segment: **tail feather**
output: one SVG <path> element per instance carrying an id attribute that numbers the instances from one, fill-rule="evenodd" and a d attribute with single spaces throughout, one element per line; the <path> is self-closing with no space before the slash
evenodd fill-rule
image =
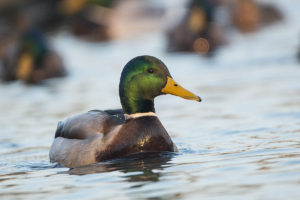
<path id="1" fill-rule="evenodd" d="M 59 121 L 57 127 L 55 134 L 55 138 L 63 136 L 63 122 Z"/>

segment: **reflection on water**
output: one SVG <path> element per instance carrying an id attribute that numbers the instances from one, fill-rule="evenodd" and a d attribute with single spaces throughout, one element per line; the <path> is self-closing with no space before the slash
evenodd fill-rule
<path id="1" fill-rule="evenodd" d="M 161 170 L 168 167 L 168 163 L 175 154 L 173 153 L 141 153 L 139 154 L 134 154 L 126 157 L 126 158 L 105 162 L 94 164 L 89 166 L 74 168 L 69 170 L 68 173 L 71 175 L 82 175 L 98 173 L 102 173 L 114 171 L 118 171 L 123 172 L 127 182 L 144 182 L 148 181 L 155 182 L 159 181 L 160 173 L 154 171 Z M 146 183 L 137 186 L 136 184 L 134 187 L 140 187 Z"/>

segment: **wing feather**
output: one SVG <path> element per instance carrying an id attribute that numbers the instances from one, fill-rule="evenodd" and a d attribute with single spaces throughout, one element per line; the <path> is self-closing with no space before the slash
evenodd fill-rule
<path id="1" fill-rule="evenodd" d="M 125 123 L 125 118 L 122 109 L 118 110 L 110 110 L 106 111 L 98 110 L 92 110 L 88 112 L 82 114 L 76 115 L 67 119 L 63 122 L 59 122 L 57 128 L 55 135 L 55 138 L 60 137 L 71 139 L 86 139 L 92 136 L 99 134 L 105 134 L 109 131 L 116 126 Z"/>

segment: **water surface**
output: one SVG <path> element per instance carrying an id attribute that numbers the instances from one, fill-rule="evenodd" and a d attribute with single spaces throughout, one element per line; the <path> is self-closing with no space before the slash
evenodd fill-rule
<path id="1" fill-rule="evenodd" d="M 155 33 L 132 40 L 95 44 L 79 40 L 63 32 L 52 37 L 56 49 L 62 54 L 69 69 L 69 76 L 65 79 L 49 81 L 39 86 L 27 86 L 20 82 L 0 85 L 0 189 L 1 199 L 183 199 L 299 199 L 300 189 L 300 66 L 295 57 L 299 33 L 299 13 L 295 1 L 293 5 L 281 1 L 276 1 L 288 12 L 285 22 L 270 27 L 258 33 L 242 35 L 233 31 L 230 45 L 220 50 L 215 58 L 207 59 L 191 54 L 169 54 L 165 52 L 165 39 L 162 33 Z M 200 103 L 188 101 L 169 95 L 158 97 L 155 102 L 158 116 L 179 148 L 179 153 L 165 153 L 157 155 L 145 155 L 109 161 L 71 170 L 49 162 L 48 152 L 54 136 L 57 122 L 71 115 L 93 109 L 119 108 L 118 85 L 121 70 L 128 60 L 135 56 L 145 54 L 156 56 L 164 61 L 173 76 L 180 84 L 201 96 L 204 101 Z"/>

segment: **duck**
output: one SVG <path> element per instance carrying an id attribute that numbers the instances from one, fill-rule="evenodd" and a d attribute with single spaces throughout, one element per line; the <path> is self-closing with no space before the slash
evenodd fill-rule
<path id="1" fill-rule="evenodd" d="M 224 34 L 222 28 L 215 22 L 215 18 L 216 12 L 215 5 L 211 1 L 207 0 L 191 0 L 188 8 L 187 12 L 183 18 L 180 23 L 170 28 L 167 33 L 168 43 L 168 51 L 175 52 L 181 51 L 188 52 L 194 52 L 202 55 L 209 56 L 213 55 L 216 50 L 221 46 L 225 44 L 225 39 Z"/>
<path id="2" fill-rule="evenodd" d="M 232 8 L 232 20 L 233 24 L 239 31 L 243 33 L 247 33 L 254 32 L 268 25 L 270 25 L 274 23 L 282 21 L 284 17 L 280 10 L 274 5 L 266 3 L 262 3 L 254 0 L 236 0 L 232 2 L 231 1 Z"/>
<path id="3" fill-rule="evenodd" d="M 148 152 L 174 152 L 178 151 L 176 146 L 156 114 L 154 106 L 154 98 L 161 95 L 170 94 L 181 97 L 188 100 L 192 100 L 200 102 L 201 98 L 178 84 L 172 77 L 167 67 L 162 61 L 155 57 L 147 55 L 132 58 L 124 67 L 121 74 L 119 85 L 119 95 L 122 109 L 92 110 L 85 113 L 76 115 L 59 122 L 56 130 L 54 139 L 49 152 L 50 162 L 57 163 L 60 165 L 71 168 L 88 165 L 99 162 L 125 157 L 125 156 Z"/>
<path id="4" fill-rule="evenodd" d="M 35 28 L 31 28 L 26 31 L 9 46 L 2 60 L 3 62 L 2 69 L 2 80 L 5 82 L 17 80 L 21 80 L 28 84 L 37 84 L 41 83 L 46 79 L 57 77 L 64 77 L 66 74 L 66 70 L 63 64 L 62 59 L 55 51 L 50 48 L 45 36 L 39 29 Z"/>

